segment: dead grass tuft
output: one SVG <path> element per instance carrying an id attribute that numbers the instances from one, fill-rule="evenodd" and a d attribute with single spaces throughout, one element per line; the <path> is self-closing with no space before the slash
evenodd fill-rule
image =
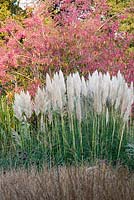
<path id="1" fill-rule="evenodd" d="M 110 167 L 104 167 L 91 167 L 90 168 L 86 167 L 61 167 L 50 169 L 45 168 L 42 172 L 38 173 L 34 168 L 29 172 L 25 170 L 12 171 L 8 172 L 2 172 L 0 175 L 0 200 L 134 200 L 134 174 L 129 172 L 126 168 L 120 167 L 114 169 Z"/>

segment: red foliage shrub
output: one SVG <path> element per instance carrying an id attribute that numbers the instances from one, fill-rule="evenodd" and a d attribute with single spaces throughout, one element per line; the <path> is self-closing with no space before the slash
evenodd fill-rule
<path id="1" fill-rule="evenodd" d="M 46 72 L 50 73 L 56 71 L 60 68 L 66 73 L 76 70 L 80 71 L 82 74 L 86 75 L 89 71 L 92 72 L 97 69 L 103 72 L 109 71 L 112 74 L 116 74 L 119 69 L 124 74 L 127 81 L 134 81 L 134 54 L 129 52 L 128 49 L 133 39 L 132 35 L 125 32 L 119 32 L 119 25 L 122 15 L 109 17 L 108 14 L 108 7 L 105 0 L 98 1 L 97 0 L 92 3 L 92 1 L 86 0 L 83 1 L 79 0 L 66 0 L 62 1 L 58 0 L 53 3 L 53 1 L 47 1 L 36 9 L 32 11 L 28 18 L 24 19 L 22 23 L 17 22 L 12 19 L 8 20 L 6 24 L 1 27 L 0 31 L 6 33 L 4 45 L 0 49 L 0 80 L 5 81 L 6 75 L 16 74 L 16 71 L 32 79 L 36 82 L 39 79 L 43 80 Z"/>

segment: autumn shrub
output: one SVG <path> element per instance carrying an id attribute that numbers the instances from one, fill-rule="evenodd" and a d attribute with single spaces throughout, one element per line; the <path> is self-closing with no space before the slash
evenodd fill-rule
<path id="1" fill-rule="evenodd" d="M 122 0 L 117 1 L 115 0 L 108 0 L 108 3 L 111 9 L 110 8 L 109 14 L 112 15 L 119 15 L 117 14 L 121 12 L 122 13 L 124 12 L 126 14 L 126 18 L 125 19 L 121 21 L 121 25 L 120 30 L 129 32 L 133 32 L 134 34 L 134 18 L 133 14 L 134 10 L 134 4 L 133 0 L 124 0 L 126 1 Z"/>
<path id="2" fill-rule="evenodd" d="M 79 0 L 73 1 L 46 1 L 37 8 L 32 11 L 27 18 L 19 22 L 10 18 L 5 25 L 2 25 L 0 31 L 7 35 L 3 38 L 4 44 L 0 48 L 0 75 L 1 83 L 5 88 L 8 81 L 12 88 L 27 87 L 33 92 L 44 80 L 45 72 L 53 73 L 61 68 L 66 74 L 77 70 L 85 76 L 87 75 L 89 71 L 92 72 L 96 70 L 104 72 L 108 71 L 114 75 L 120 70 L 124 75 L 127 81 L 129 82 L 133 81 L 134 73 L 133 69 L 134 65 L 133 58 L 133 52 L 129 52 L 128 49 L 133 40 L 133 36 L 125 31 L 121 32 L 119 28 L 120 21 L 124 15 L 118 15 L 110 17 L 108 13 L 109 8 L 107 4 L 104 0 L 100 1 L 86 1 L 88 0 L 80 1 Z"/>

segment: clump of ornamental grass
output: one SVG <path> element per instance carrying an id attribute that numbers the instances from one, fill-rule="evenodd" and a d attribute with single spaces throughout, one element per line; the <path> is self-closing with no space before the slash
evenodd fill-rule
<path id="1" fill-rule="evenodd" d="M 108 167 L 104 169 L 98 166 L 89 168 L 86 166 L 81 167 L 62 167 L 49 169 L 45 168 L 38 174 L 35 169 L 28 171 L 22 169 L 9 171 L 5 171 L 0 174 L 0 188 L 1 200 L 8 200 L 6 199 L 16 200 L 23 199 L 34 200 L 38 199 L 55 200 L 63 199 L 68 200 L 73 199 L 73 200 L 77 199 L 81 199 L 85 200 L 89 199 L 100 200 L 107 200 L 111 199 L 118 200 L 124 200 L 128 199 L 129 200 L 133 199 L 134 193 L 133 187 L 134 183 L 134 174 L 129 172 L 126 168 L 120 167 L 114 169 L 108 166 Z"/>
<path id="2" fill-rule="evenodd" d="M 15 128 L 12 132 L 13 134 L 12 141 L 16 149 L 24 149 L 28 148 L 28 151 L 31 151 L 35 145 L 43 154 L 43 159 L 51 164 L 54 163 L 75 163 L 88 161 L 93 163 L 97 159 L 106 159 L 110 162 L 117 160 L 124 163 L 129 161 L 130 157 L 127 153 L 126 148 L 129 143 L 134 139 L 134 129 L 131 118 L 131 107 L 134 101 L 134 95 L 133 82 L 129 87 L 119 71 L 117 76 L 110 76 L 108 71 L 106 75 L 96 71 L 91 75 L 90 73 L 87 79 L 80 77 L 78 72 L 71 74 L 65 78 L 61 70 L 59 73 L 55 73 L 53 79 L 47 73 L 46 78 L 46 86 L 38 89 L 33 99 L 28 92 L 21 91 L 20 94 L 15 94 L 15 98 L 13 107 L 15 116 L 18 120 L 17 126 Z"/>

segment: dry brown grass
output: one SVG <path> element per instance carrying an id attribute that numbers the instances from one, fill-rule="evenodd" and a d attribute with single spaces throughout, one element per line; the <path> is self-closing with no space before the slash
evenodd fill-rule
<path id="1" fill-rule="evenodd" d="M 134 174 L 129 172 L 126 168 L 120 167 L 116 169 L 112 169 L 111 167 L 106 167 L 104 166 L 99 168 L 97 167 L 92 168 L 82 167 L 68 167 L 54 168 L 50 170 L 46 168 L 41 172 L 37 173 L 33 168 L 29 173 L 25 170 L 12 171 L 8 172 L 2 172 L 0 175 L 0 200 L 134 200 Z"/>

